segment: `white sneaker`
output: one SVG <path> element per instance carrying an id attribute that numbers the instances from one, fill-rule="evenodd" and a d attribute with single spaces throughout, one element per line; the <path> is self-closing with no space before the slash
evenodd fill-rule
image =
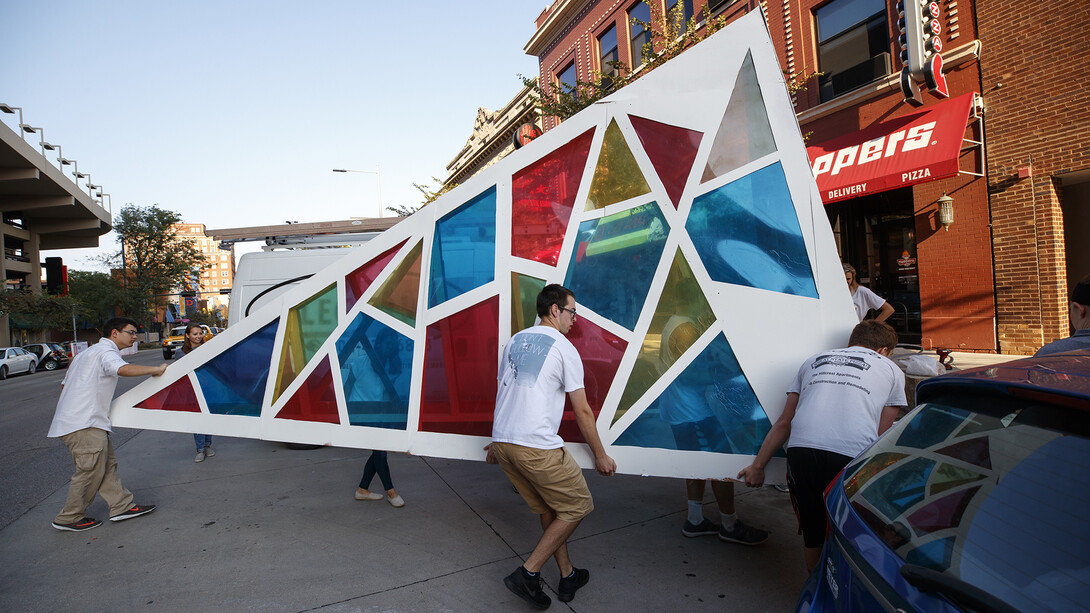
<path id="1" fill-rule="evenodd" d="M 194 462 L 198 463 L 203 462 L 206 458 L 206 454 L 204 450 L 197 452 Z"/>
<path id="2" fill-rule="evenodd" d="M 214 457 L 216 454 L 214 450 L 210 447 L 206 447 L 204 451 L 206 457 L 209 458 Z"/>

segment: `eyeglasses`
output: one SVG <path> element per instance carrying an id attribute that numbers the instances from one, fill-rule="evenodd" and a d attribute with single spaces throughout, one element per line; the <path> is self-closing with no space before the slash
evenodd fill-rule
<path id="1" fill-rule="evenodd" d="M 577 316 L 576 309 L 572 308 L 562 307 L 558 305 L 558 308 L 562 311 L 564 311 L 569 312 L 573 319 L 574 320 Z"/>
<path id="2" fill-rule="evenodd" d="M 134 330 L 123 330 L 120 332 L 123 332 L 128 334 L 134 337 L 138 335 L 138 331 Z"/>

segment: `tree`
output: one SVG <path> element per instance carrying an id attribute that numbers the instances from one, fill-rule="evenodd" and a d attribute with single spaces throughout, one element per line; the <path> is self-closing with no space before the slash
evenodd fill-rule
<path id="1" fill-rule="evenodd" d="M 387 207 L 387 210 L 393 212 L 402 217 L 409 216 L 438 198 L 458 185 L 457 183 L 445 184 L 438 178 L 433 176 L 432 180 L 438 184 L 438 189 L 433 190 L 426 184 L 412 183 L 413 187 L 420 191 L 424 198 L 419 206 L 408 206 L 402 205 L 394 207 Z"/>
<path id="2" fill-rule="evenodd" d="M 684 2 L 678 2 L 668 11 L 662 10 L 656 0 L 642 0 L 650 9 L 650 23 L 633 17 L 632 24 L 640 26 L 650 33 L 650 40 L 642 46 L 641 58 L 645 62 L 634 70 L 621 61 L 607 62 L 608 72 L 592 71 L 590 81 L 577 80 L 571 90 L 519 75 L 523 85 L 530 88 L 537 97 L 539 108 L 543 116 L 551 116 L 565 120 L 604 97 L 617 91 L 665 63 L 724 27 L 727 19 L 723 16 L 712 17 L 709 5 L 702 7 L 701 14 L 688 20 L 684 16 Z M 789 92 L 793 94 L 805 87 L 806 80 L 818 73 L 790 73 L 784 72 Z"/>
<path id="3" fill-rule="evenodd" d="M 94 326 L 100 325 L 115 315 L 124 298 L 120 282 L 114 277 L 106 273 L 87 271 L 70 270 L 68 275 L 69 289 L 69 294 L 78 305 L 78 314 Z"/>
<path id="4" fill-rule="evenodd" d="M 192 242 L 178 237 L 172 226 L 182 220 L 176 212 L 162 209 L 155 205 L 141 207 L 130 205 L 123 207 L 115 218 L 114 230 L 122 247 L 121 252 L 103 259 L 112 268 L 121 269 L 122 305 L 125 314 L 140 321 L 151 321 L 157 309 L 165 304 L 166 295 L 182 284 L 192 271 L 207 268 L 207 260 Z"/>
<path id="5" fill-rule="evenodd" d="M 10 316 L 12 322 L 29 329 L 42 330 L 57 328 L 66 328 L 69 324 L 73 314 L 78 308 L 78 304 L 70 297 L 45 294 L 36 294 L 28 291 L 6 290 L 0 291 L 0 315 L 6 314 Z"/>

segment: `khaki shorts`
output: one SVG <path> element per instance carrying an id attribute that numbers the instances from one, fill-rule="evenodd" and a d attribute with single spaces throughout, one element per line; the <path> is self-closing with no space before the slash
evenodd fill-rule
<path id="1" fill-rule="evenodd" d="M 491 448 L 500 466 L 534 513 L 541 515 L 551 511 L 561 520 L 572 522 L 581 520 L 593 510 L 593 502 L 581 468 L 564 448 L 544 450 L 508 443 L 494 443 Z"/>

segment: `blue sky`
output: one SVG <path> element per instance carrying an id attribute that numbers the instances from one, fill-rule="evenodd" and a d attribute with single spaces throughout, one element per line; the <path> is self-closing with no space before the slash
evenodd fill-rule
<path id="1" fill-rule="evenodd" d="M 445 167 L 469 138 L 478 107 L 501 108 L 522 87 L 516 75 L 537 75 L 537 60 L 522 51 L 547 0 L 502 0 L 387 2 L 186 1 L 178 2 L 8 0 L 0 4 L 1 41 L 0 102 L 22 107 L 25 122 L 45 129 L 45 140 L 56 145 L 111 196 L 113 207 L 156 204 L 212 228 L 329 220 L 378 215 L 378 187 L 375 175 L 332 173 L 333 167 L 380 171 L 382 206 L 419 204 L 420 194 L 410 185 L 446 177 Z M 91 268 L 86 250 L 55 251 L 73 268 Z M 2 114 L 0 119 L 17 131 L 17 115 Z M 116 250 L 113 233 L 101 239 L 101 247 Z"/>

